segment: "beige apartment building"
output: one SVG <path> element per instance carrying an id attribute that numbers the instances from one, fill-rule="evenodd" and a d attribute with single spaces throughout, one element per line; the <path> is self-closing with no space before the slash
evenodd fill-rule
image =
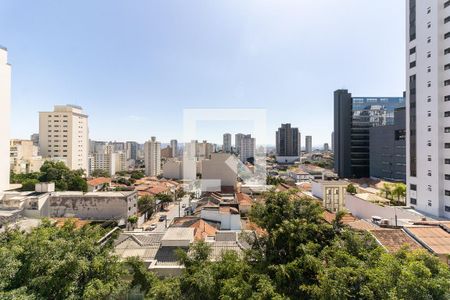
<path id="1" fill-rule="evenodd" d="M 10 166 L 11 170 L 15 173 L 27 173 L 38 172 L 44 161 L 42 157 L 38 155 L 38 147 L 34 145 L 32 140 L 24 140 L 14 139 L 10 141 Z"/>
<path id="2" fill-rule="evenodd" d="M 148 176 L 157 176 L 161 174 L 161 147 L 160 142 L 156 141 L 156 137 L 151 137 L 151 140 L 145 142 L 144 149 L 145 170 L 145 174 Z"/>
<path id="3" fill-rule="evenodd" d="M 39 142 L 41 154 L 44 158 L 51 158 L 55 160 L 63 160 L 69 168 L 74 170 L 78 169 L 82 169 L 88 172 L 88 158 L 89 142 L 88 115 L 83 111 L 81 107 L 73 105 L 56 105 L 53 112 L 39 112 Z"/>

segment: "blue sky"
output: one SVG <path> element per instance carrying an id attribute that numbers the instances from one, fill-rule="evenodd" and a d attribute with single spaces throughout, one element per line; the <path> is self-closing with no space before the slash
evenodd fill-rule
<path id="1" fill-rule="evenodd" d="M 9 60 L 13 67 L 12 98 L 12 137 L 28 138 L 31 133 L 38 131 L 38 111 L 51 110 L 54 104 L 80 104 L 89 115 L 90 138 L 102 140 L 135 140 L 142 142 L 154 135 L 164 143 L 173 138 L 181 140 L 183 135 L 182 117 L 184 108 L 263 108 L 267 110 L 267 137 L 274 144 L 275 131 L 282 122 L 289 122 L 298 127 L 303 135 L 312 135 L 314 146 L 329 142 L 333 124 L 333 90 L 346 87 L 356 96 L 401 96 L 405 86 L 404 71 L 404 1 L 398 0 L 254 0 L 174 1 L 170 0 L 38 1 L 0 0 L 0 44 L 9 48 Z M 219 126 L 211 125 L 200 131 L 198 138 L 221 142 L 223 132 L 235 133 L 244 129 L 232 122 L 227 123 Z"/>

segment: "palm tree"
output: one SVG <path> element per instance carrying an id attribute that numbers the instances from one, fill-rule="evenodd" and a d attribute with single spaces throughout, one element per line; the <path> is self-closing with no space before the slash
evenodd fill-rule
<path id="1" fill-rule="evenodd" d="M 385 183 L 384 182 L 382 189 L 381 187 L 381 192 L 385 194 L 385 198 L 389 199 L 389 196 L 393 195 L 392 194 L 392 188 L 391 184 Z"/>
<path id="2" fill-rule="evenodd" d="M 392 190 L 392 195 L 397 197 L 397 201 L 400 202 L 400 199 L 404 199 L 406 196 L 406 185 L 402 183 L 399 183 L 395 184 Z"/>

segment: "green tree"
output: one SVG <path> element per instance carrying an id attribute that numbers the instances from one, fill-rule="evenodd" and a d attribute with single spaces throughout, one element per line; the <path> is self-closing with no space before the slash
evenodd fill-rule
<path id="1" fill-rule="evenodd" d="M 392 199 L 392 185 L 388 183 L 384 183 L 382 188 L 380 189 L 382 194 L 384 194 L 386 199 Z"/>
<path id="2" fill-rule="evenodd" d="M 135 170 L 136 171 L 132 171 L 131 174 L 131 178 L 136 179 L 140 179 L 144 177 L 145 177 L 145 175 L 143 171 L 139 171 Z"/>
<path id="3" fill-rule="evenodd" d="M 100 169 L 96 169 L 92 172 L 91 176 L 96 178 L 97 177 L 110 177 L 107 171 Z"/>
<path id="4" fill-rule="evenodd" d="M 349 193 L 353 195 L 357 193 L 356 187 L 351 183 L 347 186 L 346 191 Z"/>
<path id="5" fill-rule="evenodd" d="M 42 175 L 38 178 L 40 182 L 55 182 L 55 188 L 60 191 L 72 190 L 73 191 L 80 191 L 87 192 L 87 183 L 85 179 L 83 170 L 70 170 L 63 162 L 45 161 L 40 170 Z"/>
<path id="6" fill-rule="evenodd" d="M 150 216 L 151 215 L 154 213 L 155 205 L 155 199 L 153 196 L 147 195 L 143 195 L 145 196 L 141 196 L 138 200 L 138 208 L 139 212 L 143 213 L 147 212 Z"/>
<path id="7" fill-rule="evenodd" d="M 164 203 L 168 203 L 173 201 L 173 197 L 171 195 L 163 193 L 159 193 L 155 195 L 155 198 L 159 200 Z"/>
<path id="8" fill-rule="evenodd" d="M 405 199 L 406 195 L 406 185 L 402 183 L 397 183 L 393 186 L 392 191 L 392 195 L 397 197 L 397 201 L 399 202 L 403 199 Z"/>
<path id="9" fill-rule="evenodd" d="M 21 190 L 24 191 L 33 191 L 35 190 L 35 186 L 38 182 L 39 184 L 39 180 L 35 179 L 25 179 L 21 182 L 22 186 Z"/>

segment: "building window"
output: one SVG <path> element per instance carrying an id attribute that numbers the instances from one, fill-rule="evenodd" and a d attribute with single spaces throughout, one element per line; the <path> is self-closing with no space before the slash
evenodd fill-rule
<path id="1" fill-rule="evenodd" d="M 450 101 L 450 95 L 446 95 L 445 97 L 444 95 L 444 101 L 446 102 Z"/>
<path id="2" fill-rule="evenodd" d="M 444 82 L 444 86 L 446 86 L 450 85 L 450 80 L 445 80 Z"/>
<path id="3" fill-rule="evenodd" d="M 444 146 L 446 149 L 450 149 L 450 143 L 445 143 Z"/>
<path id="4" fill-rule="evenodd" d="M 444 111 L 444 117 L 450 117 L 450 111 L 446 111 L 445 113 Z"/>
<path id="5" fill-rule="evenodd" d="M 450 190 L 445 190 L 445 196 L 450 196 Z"/>
<path id="6" fill-rule="evenodd" d="M 431 102 L 431 96 L 428 96 L 427 98 L 427 102 Z"/>
<path id="7" fill-rule="evenodd" d="M 427 22 L 427 28 L 431 28 L 431 22 Z"/>
<path id="8" fill-rule="evenodd" d="M 444 24 L 448 23 L 449 21 L 450 23 L 450 16 L 446 17 L 444 20 Z"/>
<path id="9" fill-rule="evenodd" d="M 450 174 L 445 174 L 445 180 L 450 180 Z"/>
<path id="10" fill-rule="evenodd" d="M 416 47 L 414 47 L 409 50 L 410 55 L 414 54 L 415 52 L 416 54 Z"/>
<path id="11" fill-rule="evenodd" d="M 431 126 L 428 126 L 427 128 L 428 132 L 431 132 Z"/>
<path id="12" fill-rule="evenodd" d="M 450 32 L 448 32 L 444 34 L 444 39 L 446 39 L 450 37 Z"/>
<path id="13" fill-rule="evenodd" d="M 432 176 L 432 174 L 431 170 L 428 170 L 428 171 L 427 175 L 430 176 Z"/>
<path id="14" fill-rule="evenodd" d="M 446 48 L 444 51 L 444 55 L 446 55 L 450 53 L 450 48 Z"/>
<path id="15" fill-rule="evenodd" d="M 427 145 L 431 147 L 432 143 L 431 144 L 431 140 L 428 140 Z"/>
<path id="16" fill-rule="evenodd" d="M 446 212 L 450 212 L 450 206 L 445 206 L 445 210 Z"/>
<path id="17" fill-rule="evenodd" d="M 446 164 L 450 164 L 450 158 L 449 160 L 448 158 L 444 160 L 445 165 Z"/>
<path id="18" fill-rule="evenodd" d="M 412 61 L 414 62 L 410 62 L 409 67 L 410 68 L 414 68 L 416 65 L 416 61 Z"/>
<path id="19" fill-rule="evenodd" d="M 432 161 L 432 159 L 431 155 L 428 155 L 428 161 Z"/>
<path id="20" fill-rule="evenodd" d="M 417 204 L 417 202 L 416 198 L 410 198 L 410 204 L 415 205 Z"/>
<path id="21" fill-rule="evenodd" d="M 431 51 L 428 51 L 427 54 L 427 58 L 431 58 Z"/>
<path id="22" fill-rule="evenodd" d="M 428 117 L 431 117 L 431 111 L 428 111 L 427 114 Z"/>
<path id="23" fill-rule="evenodd" d="M 431 71 L 431 66 L 428 66 L 427 68 L 427 72 L 430 73 Z"/>
<path id="24" fill-rule="evenodd" d="M 432 206 L 432 201 L 430 200 L 428 200 L 428 206 L 432 207 L 430 206 Z"/>
<path id="25" fill-rule="evenodd" d="M 450 127 L 445 127 L 444 130 L 445 133 L 450 133 Z"/>
<path id="26" fill-rule="evenodd" d="M 431 37 L 428 37 L 427 39 L 427 43 L 431 43 Z M 450 54 L 450 49 L 449 52 Z"/>
<path id="27" fill-rule="evenodd" d="M 449 5 L 450 7 L 450 0 L 446 1 L 444 4 L 444 8 L 448 7 Z"/>
<path id="28" fill-rule="evenodd" d="M 432 186 L 430 185 L 428 185 L 427 189 L 429 190 L 427 191 L 432 191 Z"/>
<path id="29" fill-rule="evenodd" d="M 431 87 L 431 81 L 428 81 L 427 84 L 428 87 Z"/>
<path id="30" fill-rule="evenodd" d="M 427 10 L 427 14 L 430 14 L 431 12 L 431 7 L 428 7 Z"/>
<path id="31" fill-rule="evenodd" d="M 410 190 L 416 191 L 417 189 L 417 185 L 415 184 L 410 184 Z"/>

